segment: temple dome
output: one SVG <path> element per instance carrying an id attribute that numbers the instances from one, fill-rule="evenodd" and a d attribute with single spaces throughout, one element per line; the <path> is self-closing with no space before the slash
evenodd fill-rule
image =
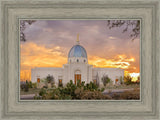
<path id="1" fill-rule="evenodd" d="M 77 57 L 82 57 L 87 58 L 87 54 L 85 48 L 78 44 L 76 45 L 74 45 L 70 50 L 68 56 L 68 58 Z"/>

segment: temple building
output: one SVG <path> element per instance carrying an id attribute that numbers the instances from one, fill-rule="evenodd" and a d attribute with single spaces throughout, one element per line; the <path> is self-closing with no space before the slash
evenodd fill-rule
<path id="1" fill-rule="evenodd" d="M 124 70 L 120 68 L 107 68 L 93 67 L 93 65 L 88 64 L 87 52 L 86 52 L 85 48 L 81 45 L 80 44 L 79 40 L 79 36 L 77 36 L 76 46 L 75 44 L 70 50 L 68 54 L 68 60 L 67 64 L 64 64 L 62 68 L 58 67 L 37 67 L 32 69 L 31 72 L 31 80 L 33 83 L 38 82 L 36 83 L 40 83 L 42 79 L 46 78 L 49 75 L 53 76 L 55 83 L 56 87 L 57 86 L 62 83 L 65 85 L 71 80 L 76 84 L 77 84 L 77 80 L 84 81 L 86 82 L 84 83 L 88 83 L 91 81 L 100 85 L 103 85 L 102 78 L 107 75 L 112 81 L 113 84 L 117 84 L 120 83 L 120 80 L 123 79 L 124 75 Z"/>

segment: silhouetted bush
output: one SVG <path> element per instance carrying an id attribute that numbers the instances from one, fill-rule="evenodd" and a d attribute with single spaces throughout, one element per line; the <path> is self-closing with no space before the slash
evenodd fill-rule
<path id="1" fill-rule="evenodd" d="M 101 80 L 102 80 L 104 86 L 106 86 L 107 83 L 111 82 L 111 79 L 107 76 L 109 75 L 104 75 Z"/>
<path id="2" fill-rule="evenodd" d="M 35 88 L 37 88 L 37 83 L 32 83 L 32 87 Z"/>
<path id="3" fill-rule="evenodd" d="M 29 90 L 29 88 L 27 84 L 25 84 L 24 89 L 25 92 L 28 92 Z"/>
<path id="4" fill-rule="evenodd" d="M 46 78 L 47 82 L 50 83 L 54 83 L 55 81 L 54 77 L 52 75 L 48 75 Z"/>
<path id="5" fill-rule="evenodd" d="M 59 85 L 59 87 L 63 87 L 63 83 L 59 83 L 58 87 Z"/>
<path id="6" fill-rule="evenodd" d="M 45 89 L 43 88 L 42 88 L 39 93 L 40 96 L 42 96 L 47 93 Z"/>
<path id="7" fill-rule="evenodd" d="M 129 85 L 133 83 L 132 81 L 132 77 L 128 75 L 129 76 L 125 76 L 124 79 L 124 83 L 127 85 Z"/>
<path id="8" fill-rule="evenodd" d="M 25 84 L 21 84 L 20 86 L 21 90 L 24 90 L 25 88 Z"/>

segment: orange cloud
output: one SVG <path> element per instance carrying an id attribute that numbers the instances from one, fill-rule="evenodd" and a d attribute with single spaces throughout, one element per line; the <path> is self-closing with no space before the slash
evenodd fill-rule
<path id="1" fill-rule="evenodd" d="M 96 56 L 90 56 L 89 59 L 89 64 L 92 64 L 96 67 L 110 67 L 119 68 L 126 69 L 130 67 L 132 61 L 133 62 L 136 60 L 132 57 L 133 58 L 127 58 L 127 56 L 125 55 L 118 55 L 112 59 L 107 59 Z"/>
<path id="2" fill-rule="evenodd" d="M 21 44 L 21 79 L 25 80 L 26 79 L 30 79 L 30 77 L 26 77 L 26 76 L 30 76 L 31 68 L 38 67 L 62 67 L 63 64 L 67 62 L 67 58 L 63 55 L 63 48 L 61 51 L 61 47 L 57 46 L 56 46 L 52 48 L 47 48 L 44 46 L 38 46 L 37 44 L 33 43 L 24 43 L 26 44 Z"/>
<path id="3" fill-rule="evenodd" d="M 25 43 L 21 44 L 21 76 L 20 74 L 21 80 L 30 80 L 31 78 L 31 69 L 35 67 L 62 67 L 62 65 L 67 63 L 67 56 L 63 54 L 65 49 L 59 46 L 53 46 L 49 48 L 47 48 L 43 45 L 38 45 L 34 43 L 30 42 L 27 43 Z M 114 56 L 110 59 L 107 58 L 107 59 L 97 56 L 89 56 L 89 59 L 88 57 L 89 64 L 91 64 L 95 67 L 99 67 L 120 68 L 125 69 L 125 71 L 130 72 L 139 72 L 139 66 L 136 66 L 132 64 L 135 63 L 135 58 L 133 57 L 128 57 L 128 56 L 123 54 L 119 54 L 119 55 Z"/>

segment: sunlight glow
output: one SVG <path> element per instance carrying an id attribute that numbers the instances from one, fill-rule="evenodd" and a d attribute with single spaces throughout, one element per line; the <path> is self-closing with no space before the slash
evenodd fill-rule
<path id="1" fill-rule="evenodd" d="M 134 82 L 138 80 L 138 78 L 140 75 L 140 73 L 130 73 L 128 74 L 132 77 L 132 81 L 134 81 Z"/>

